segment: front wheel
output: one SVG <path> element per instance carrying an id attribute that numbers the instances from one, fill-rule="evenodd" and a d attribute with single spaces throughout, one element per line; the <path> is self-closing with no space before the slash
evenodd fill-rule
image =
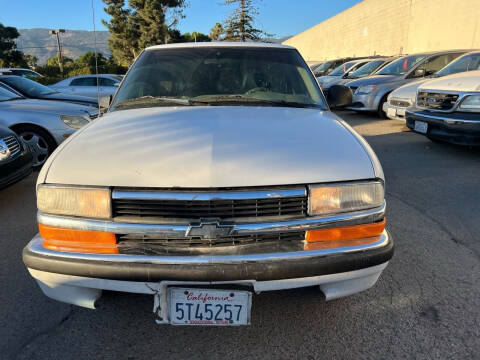
<path id="1" fill-rule="evenodd" d="M 30 150 L 31 154 L 32 152 L 33 159 L 32 168 L 40 168 L 45 162 L 50 155 L 56 147 L 55 141 L 53 139 L 45 130 L 38 128 L 34 126 L 25 125 L 15 129 L 15 132 L 19 135 Z"/>
<path id="2" fill-rule="evenodd" d="M 383 106 L 387 101 L 388 94 L 385 94 L 381 99 L 379 103 L 379 105 L 377 111 L 378 116 L 382 119 L 386 119 L 388 118 L 386 113 L 383 109 Z"/>

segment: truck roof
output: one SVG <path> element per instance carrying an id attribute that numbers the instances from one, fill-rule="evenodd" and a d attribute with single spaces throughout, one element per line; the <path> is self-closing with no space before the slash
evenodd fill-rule
<path id="1" fill-rule="evenodd" d="M 146 50 L 155 50 L 171 48 L 188 48 L 211 47 L 228 47 L 265 48 L 273 48 L 294 49 L 294 47 L 287 45 L 273 43 L 255 42 L 235 42 L 217 41 L 212 42 L 200 42 L 194 43 L 190 42 L 186 43 L 177 43 L 158 45 L 147 47 Z"/>

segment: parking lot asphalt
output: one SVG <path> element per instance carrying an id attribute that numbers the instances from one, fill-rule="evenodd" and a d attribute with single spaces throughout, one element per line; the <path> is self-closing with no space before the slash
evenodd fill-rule
<path id="1" fill-rule="evenodd" d="M 0 337 L 0 359 L 242 359 L 479 359 L 480 353 L 480 150 L 431 142 L 423 136 L 408 131 L 402 122 L 340 111 L 341 116 L 366 138 L 380 158 L 386 177 L 387 225 L 396 243 L 396 253 L 380 280 L 372 289 L 350 297 L 326 302 L 317 287 L 265 293 L 253 297 L 252 326 L 234 328 L 157 326 L 153 321 L 153 297 L 128 294 L 104 293 L 98 310 L 89 310 L 53 301 L 44 296 L 23 265 L 21 257 L 22 248 L 36 232 L 36 211 L 34 190 L 36 174 L 0 192 Z"/>

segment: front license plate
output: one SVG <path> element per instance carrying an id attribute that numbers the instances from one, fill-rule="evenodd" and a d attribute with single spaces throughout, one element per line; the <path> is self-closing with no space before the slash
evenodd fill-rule
<path id="1" fill-rule="evenodd" d="M 428 123 L 420 121 L 415 121 L 414 128 L 414 130 L 420 133 L 424 133 L 423 134 L 427 133 L 428 125 Z"/>
<path id="2" fill-rule="evenodd" d="M 189 288 L 169 288 L 169 315 L 170 323 L 176 325 L 204 325 L 229 326 L 246 325 L 250 324 L 250 314 L 252 297 L 250 292 L 246 291 L 220 290 Z"/>
<path id="3" fill-rule="evenodd" d="M 394 108 L 388 108 L 387 111 L 387 116 L 390 117 L 395 117 L 396 115 L 396 109 Z"/>
<path id="4" fill-rule="evenodd" d="M 399 116 L 403 116 L 401 117 L 405 116 L 405 113 L 406 109 L 404 108 L 401 108 L 397 109 L 397 115 Z"/>

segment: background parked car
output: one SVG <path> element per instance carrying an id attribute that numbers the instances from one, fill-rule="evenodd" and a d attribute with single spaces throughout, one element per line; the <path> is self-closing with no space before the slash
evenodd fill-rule
<path id="1" fill-rule="evenodd" d="M 0 75 L 15 75 L 20 76 L 27 77 L 31 79 L 37 79 L 43 77 L 41 74 L 30 69 L 18 68 L 0 68 Z"/>
<path id="2" fill-rule="evenodd" d="M 405 56 L 392 62 L 371 76 L 347 83 L 353 93 L 353 104 L 346 109 L 358 111 L 364 111 L 377 112 L 380 117 L 387 118 L 382 105 L 385 103 L 390 92 L 404 84 L 421 79 L 436 72 L 461 55 L 467 52 L 467 50 L 453 50 L 451 51 L 422 53 Z"/>
<path id="3" fill-rule="evenodd" d="M 328 91 L 331 86 L 341 84 L 343 80 L 351 74 L 362 68 L 368 64 L 373 61 L 384 63 L 380 60 L 366 59 L 362 59 L 360 60 L 353 60 L 345 63 L 339 66 L 328 74 L 328 75 L 316 78 L 325 94 L 328 94 Z M 345 82 L 351 81 L 350 79 Z M 375 66 L 378 68 L 378 65 Z"/>
<path id="4" fill-rule="evenodd" d="M 315 76 L 318 77 L 322 76 L 327 75 L 336 68 L 341 65 L 348 61 L 360 59 L 361 58 L 339 58 L 341 59 L 330 60 L 323 63 L 319 66 L 313 71 Z"/>
<path id="5" fill-rule="evenodd" d="M 64 101 L 94 107 L 98 107 L 98 101 L 95 99 L 90 97 L 61 93 L 30 79 L 24 77 L 9 75 L 0 75 L 0 85 L 26 98 L 47 100 Z"/>
<path id="6" fill-rule="evenodd" d="M 412 130 L 419 133 L 434 141 L 439 140 L 459 144 L 480 146 L 480 70 L 468 72 L 463 72 L 428 81 L 420 85 L 417 94 L 415 107 L 406 110 L 406 124 Z"/>
<path id="7" fill-rule="evenodd" d="M 336 84 L 341 85 L 345 84 L 351 81 L 369 76 L 374 74 L 381 69 L 393 61 L 399 58 L 399 55 L 394 57 L 380 58 L 370 61 L 362 66 L 358 68 L 353 71 L 350 71 L 343 75 L 341 79 L 340 78 Z"/>
<path id="8" fill-rule="evenodd" d="M 429 80 L 428 78 L 404 85 L 391 92 L 383 106 L 383 109 L 387 115 L 388 118 L 400 120 L 405 120 L 405 113 L 406 109 L 414 104 L 417 91 L 420 85 Z M 430 78 L 436 78 L 462 72 L 469 71 L 480 70 L 480 51 L 473 51 L 462 56 L 456 59 L 445 67 L 440 70 L 436 73 L 430 76 Z"/>
<path id="9" fill-rule="evenodd" d="M 77 130 L 88 123 L 97 116 L 97 112 L 86 106 L 64 102 L 40 100 L 36 99 L 26 99 L 0 86 L 0 124 L 9 128 L 19 135 L 29 148 L 33 156 L 33 167 L 40 167 L 59 144 Z"/>
<path id="10" fill-rule="evenodd" d="M 0 125 L 0 189 L 5 187 L 29 175 L 32 170 L 32 155 L 27 147 L 15 133 L 6 127 Z"/>
<path id="11" fill-rule="evenodd" d="M 117 88 L 123 77 L 121 75 L 107 74 L 98 74 L 98 80 L 99 88 L 97 91 L 97 76 L 93 74 L 91 75 L 81 75 L 69 78 L 49 86 L 50 87 L 55 90 L 65 93 L 80 95 L 94 98 L 98 98 L 98 91 L 100 92 L 100 96 L 107 96 L 112 95 L 116 92 Z"/>

